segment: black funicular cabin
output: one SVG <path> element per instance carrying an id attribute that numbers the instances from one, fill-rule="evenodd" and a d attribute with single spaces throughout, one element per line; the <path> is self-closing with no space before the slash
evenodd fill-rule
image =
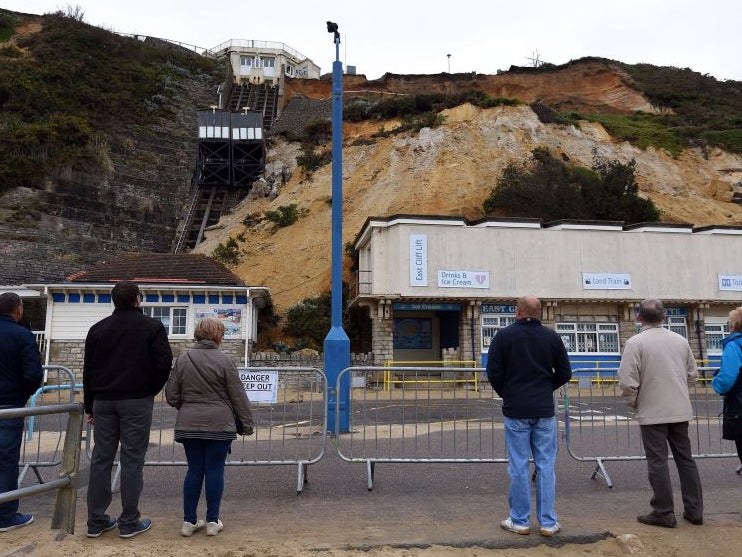
<path id="1" fill-rule="evenodd" d="M 199 133 L 196 180 L 198 188 L 228 187 L 249 189 L 257 177 L 263 172 L 265 163 L 262 113 L 255 111 L 231 112 L 219 109 L 199 110 Z"/>

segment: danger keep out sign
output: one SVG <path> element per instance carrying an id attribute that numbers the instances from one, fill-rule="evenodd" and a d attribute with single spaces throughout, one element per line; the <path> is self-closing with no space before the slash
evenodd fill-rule
<path id="1" fill-rule="evenodd" d="M 241 370 L 239 372 L 240 379 L 251 403 L 276 403 L 277 399 L 278 383 L 278 370 L 245 371 Z"/>

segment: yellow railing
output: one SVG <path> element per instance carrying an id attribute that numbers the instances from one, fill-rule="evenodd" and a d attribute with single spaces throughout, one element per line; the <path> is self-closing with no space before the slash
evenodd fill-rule
<path id="1" fill-rule="evenodd" d="M 401 379 L 393 378 L 393 367 L 416 367 L 421 366 L 428 367 L 435 367 L 444 370 L 447 368 L 459 368 L 470 367 L 475 368 L 477 364 L 476 360 L 446 361 L 399 361 L 389 360 L 384 364 L 383 379 L 383 388 L 385 392 L 391 390 L 391 385 L 396 384 L 454 384 L 461 383 L 474 385 L 474 391 L 478 391 L 479 374 L 475 372 L 471 378 L 436 379 L 431 379 L 429 375 L 423 379 Z"/>

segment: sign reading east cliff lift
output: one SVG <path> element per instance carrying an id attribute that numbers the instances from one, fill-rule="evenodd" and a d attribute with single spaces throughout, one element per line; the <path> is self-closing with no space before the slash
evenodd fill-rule
<path id="1" fill-rule="evenodd" d="M 251 403 L 267 403 L 271 404 L 276 403 L 277 399 L 278 381 L 278 370 L 239 370 L 239 376 L 245 390 Z"/>

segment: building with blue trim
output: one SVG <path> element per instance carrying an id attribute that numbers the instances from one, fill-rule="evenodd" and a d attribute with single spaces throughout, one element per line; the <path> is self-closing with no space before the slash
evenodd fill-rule
<path id="1" fill-rule="evenodd" d="M 542 300 L 542 321 L 560 334 L 575 368 L 611 368 L 617 366 L 624 341 L 637 332 L 636 309 L 644 298 L 662 299 L 668 312 L 665 326 L 687 338 L 701 364 L 713 366 L 719 359 L 729 310 L 742 305 L 742 227 L 655 223 L 624 226 L 623 222 L 565 221 L 543 223 L 535 219 L 491 218 L 470 222 L 458 217 L 397 215 L 386 218 L 369 218 L 354 241 L 359 264 L 350 304 L 366 307 L 372 322 L 372 349 L 375 363 L 431 362 L 453 360 L 485 365 L 488 346 L 497 331 L 515 321 L 515 301 L 522 295 L 535 295 Z"/>
<path id="2" fill-rule="evenodd" d="M 259 311 L 270 303 L 270 292 L 266 287 L 250 287 L 220 263 L 204 255 L 188 254 L 128 254 L 67 277 L 67 281 L 62 283 L 24 285 L 27 290 L 38 292 L 46 302 L 46 311 L 42 360 L 47 364 L 63 365 L 81 373 L 85 338 L 91 325 L 111 314 L 114 309 L 110 293 L 115 283 L 121 280 L 130 280 L 137 283 L 143 296 L 141 308 L 144 313 L 161 321 L 166 329 L 175 355 L 193 342 L 193 330 L 199 320 L 208 317 L 220 319 L 225 325 L 225 337 L 222 348 L 239 365 L 246 365 L 257 336 L 257 326 Z"/>

